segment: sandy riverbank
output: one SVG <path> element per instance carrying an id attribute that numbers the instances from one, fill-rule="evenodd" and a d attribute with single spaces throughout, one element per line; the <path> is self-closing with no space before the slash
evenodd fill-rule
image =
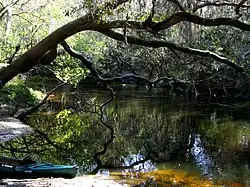
<path id="1" fill-rule="evenodd" d="M 124 187 L 128 186 L 128 185 L 116 182 L 109 177 L 105 176 L 90 175 L 90 176 L 75 177 L 74 179 L 50 178 L 52 179 L 47 178 L 31 179 L 16 180 L 10 179 L 2 180 L 7 184 L 1 185 L 0 186 L 1 187 Z"/>

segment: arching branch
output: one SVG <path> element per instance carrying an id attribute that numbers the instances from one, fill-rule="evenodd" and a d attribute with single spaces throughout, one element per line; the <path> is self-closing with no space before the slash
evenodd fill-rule
<path id="1" fill-rule="evenodd" d="M 118 82 L 122 83 L 125 80 L 132 78 L 139 81 L 143 82 L 149 85 L 150 86 L 164 80 L 167 81 L 172 81 L 182 83 L 187 83 L 187 82 L 180 80 L 175 79 L 172 77 L 162 77 L 152 80 L 150 80 L 145 77 L 132 74 L 128 74 L 121 76 L 117 76 L 109 78 L 105 78 L 100 75 L 97 70 L 93 67 L 93 63 L 91 62 L 87 59 L 85 57 L 82 53 L 76 51 L 69 46 L 66 41 L 61 42 L 61 44 L 64 48 L 71 56 L 80 60 L 82 64 L 81 66 L 84 67 L 84 66 L 88 69 L 89 69 L 92 74 L 98 79 L 96 80 L 105 84 L 109 84 L 111 83 Z M 119 36 L 124 36 L 121 34 L 119 34 Z"/>
<path id="2" fill-rule="evenodd" d="M 130 44 L 135 44 L 150 47 L 156 48 L 163 47 L 167 47 L 184 53 L 198 55 L 204 57 L 208 57 L 213 59 L 217 61 L 227 65 L 239 72 L 243 72 L 244 70 L 242 67 L 237 65 L 226 58 L 219 55 L 210 51 L 205 50 L 195 49 L 196 48 L 183 47 L 174 43 L 161 40 L 150 40 L 152 41 L 145 40 L 138 38 L 130 36 L 127 36 L 127 42 Z M 122 34 L 115 32 L 111 30 L 100 30 L 98 31 L 110 37 L 111 38 L 121 41 L 123 41 L 123 39 Z"/>

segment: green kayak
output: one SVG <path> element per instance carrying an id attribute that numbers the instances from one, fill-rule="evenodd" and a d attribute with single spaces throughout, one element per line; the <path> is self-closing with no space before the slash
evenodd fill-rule
<path id="1" fill-rule="evenodd" d="M 74 178 L 76 175 L 78 168 L 78 166 L 64 165 L 42 164 L 33 164 L 29 165 L 21 165 L 17 166 L 5 165 L 0 165 L 0 178 L 32 178 L 49 177 L 53 177 L 58 178 L 56 177 L 69 178 Z"/>

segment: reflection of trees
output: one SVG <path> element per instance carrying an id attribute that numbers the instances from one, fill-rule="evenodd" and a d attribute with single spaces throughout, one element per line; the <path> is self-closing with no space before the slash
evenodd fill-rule
<path id="1" fill-rule="evenodd" d="M 213 120 L 204 120 L 199 122 L 200 125 L 197 130 L 201 136 L 201 140 L 202 145 L 206 150 L 207 154 L 213 159 L 214 163 L 213 174 L 218 173 L 217 174 L 230 177 L 234 177 L 234 180 L 239 181 L 246 181 L 247 178 L 249 178 L 249 170 L 248 166 L 250 163 L 249 156 L 250 156 L 249 152 L 250 148 L 249 144 L 250 138 L 250 127 L 248 123 L 243 121 L 233 121 L 229 119 L 218 121 L 218 118 Z"/>
<path id="2" fill-rule="evenodd" d="M 191 125 L 193 120 L 191 116 L 184 110 L 182 106 L 177 107 L 162 103 L 154 103 L 158 100 L 147 100 L 142 100 L 134 101 L 127 103 L 118 103 L 118 111 L 113 114 L 120 120 L 115 120 L 116 126 L 116 135 L 119 136 L 119 142 L 115 142 L 114 146 L 123 148 L 114 150 L 118 151 L 121 150 L 120 155 L 124 155 L 124 153 L 127 155 L 132 153 L 135 154 L 151 152 L 151 159 L 160 160 L 164 160 L 177 159 L 177 155 L 180 155 L 180 152 L 184 150 L 184 154 L 188 146 L 190 130 Z M 127 152 L 123 151 L 127 149 Z"/>
<path id="3" fill-rule="evenodd" d="M 160 162 L 160 161 L 179 160 L 193 160 L 191 150 L 195 143 L 195 138 L 198 133 L 200 136 L 200 147 L 205 150 L 205 154 L 214 162 L 215 170 L 222 169 L 226 170 L 230 163 L 234 163 L 240 167 L 246 165 L 249 160 L 249 137 L 250 131 L 247 123 L 238 123 L 227 121 L 219 122 L 218 117 L 213 113 L 209 115 L 209 120 L 205 120 L 204 116 L 195 115 L 197 113 L 187 112 L 193 110 L 189 105 L 185 105 L 177 100 L 172 104 L 168 102 L 170 98 L 155 98 L 149 97 L 132 99 L 126 98 L 120 99 L 119 97 L 105 109 L 105 123 L 114 129 L 115 138 L 112 144 L 107 145 L 107 149 L 105 154 L 99 156 L 102 163 L 98 169 L 130 168 L 136 164 L 149 160 Z M 42 114 L 36 115 L 30 116 L 29 123 L 43 133 L 28 136 L 24 139 L 15 140 L 10 143 L 2 144 L 1 149 L 4 154 L 12 154 L 17 157 L 22 157 L 30 154 L 38 158 L 42 161 L 67 164 L 75 162 L 83 166 L 84 171 L 91 171 L 97 166 L 92 154 L 103 151 L 103 144 L 109 141 L 110 137 L 110 131 L 104 125 L 100 123 L 100 116 L 96 114 L 100 112 L 99 103 L 106 101 L 106 97 L 93 97 L 89 94 L 80 95 L 71 95 L 67 96 L 67 101 L 64 106 L 65 110 L 47 115 L 40 115 L 43 114 L 48 114 L 44 106 Z M 140 155 L 140 159 L 133 160 L 131 155 Z M 242 161 L 241 165 L 238 164 Z"/>
<path id="4" fill-rule="evenodd" d="M 189 127 L 183 124 L 192 122 L 187 112 L 183 111 L 181 106 L 175 108 L 167 104 L 155 103 L 158 101 L 150 99 L 138 101 L 124 102 L 118 98 L 107 110 L 108 116 L 105 122 L 114 129 L 116 137 L 113 144 L 107 146 L 107 153 L 101 156 L 104 168 L 116 168 L 124 166 L 124 158 L 128 157 L 132 154 L 136 155 L 141 154 L 145 160 L 152 158 L 159 160 L 168 160 L 173 158 L 173 154 L 178 154 L 179 149 L 183 149 L 188 143 L 188 138 L 183 141 L 183 137 L 188 137 Z M 33 115 L 29 120 L 30 124 L 45 134 L 28 136 L 25 145 L 22 139 L 14 141 L 9 145 L 4 145 L 1 147 L 10 153 L 15 153 L 16 156 L 21 156 L 28 153 L 35 155 L 44 161 L 48 160 L 58 163 L 69 163 L 74 159 L 78 164 L 91 165 L 95 164 L 92 155 L 102 149 L 103 142 L 107 142 L 110 133 L 108 129 L 99 122 L 99 117 L 96 113 L 98 109 L 96 104 L 106 99 L 79 97 L 70 97 L 67 101 L 67 108 L 71 110 L 64 110 L 58 113 L 52 113 L 52 115 Z M 43 108 L 43 113 L 46 114 L 46 108 Z"/>

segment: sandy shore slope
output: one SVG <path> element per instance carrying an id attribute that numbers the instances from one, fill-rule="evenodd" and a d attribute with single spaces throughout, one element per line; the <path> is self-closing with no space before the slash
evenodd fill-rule
<path id="1" fill-rule="evenodd" d="M 52 179 L 47 178 L 31 179 L 15 180 L 11 179 L 2 180 L 7 184 L 1 185 L 0 186 L 1 187 L 125 187 L 129 186 L 125 184 L 120 184 L 117 182 L 106 176 L 100 176 L 92 175 L 94 176 L 88 176 L 76 177 L 73 179 L 51 178 Z"/>

